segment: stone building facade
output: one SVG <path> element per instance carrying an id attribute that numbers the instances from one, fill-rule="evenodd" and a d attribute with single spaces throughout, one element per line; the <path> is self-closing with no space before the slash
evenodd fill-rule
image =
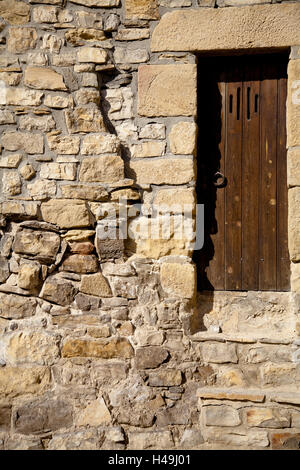
<path id="1" fill-rule="evenodd" d="M 0 449 L 279 449 L 300 447 L 300 324 L 299 320 L 300 290 L 300 1 L 237 0 L 0 0 L 0 80 L 1 168 L 0 347 Z M 197 61 L 201 55 L 271 52 L 288 51 L 287 150 L 289 214 L 288 233 L 291 264 L 291 288 L 289 292 L 238 291 L 197 292 L 196 265 L 193 260 L 197 162 L 197 118 L 202 108 L 197 103 Z M 172 213 L 170 236 L 143 236 L 136 222 L 154 219 L 159 230 L 170 214 L 158 213 L 155 207 L 171 205 L 180 209 Z M 184 238 L 174 236 L 182 205 L 193 207 Z M 123 225 L 128 215 L 130 226 Z M 133 236 L 126 237 L 129 226 Z"/>

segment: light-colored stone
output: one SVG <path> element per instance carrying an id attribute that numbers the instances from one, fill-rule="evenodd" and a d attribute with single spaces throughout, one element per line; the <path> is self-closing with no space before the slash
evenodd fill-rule
<path id="1" fill-rule="evenodd" d="M 84 155 L 99 155 L 109 153 L 117 153 L 120 148 L 120 142 L 117 136 L 113 134 L 100 134 L 96 135 L 89 135 L 83 138 L 81 153 Z"/>
<path id="2" fill-rule="evenodd" d="M 201 348 L 202 358 L 204 362 L 211 363 L 209 362 L 216 363 L 225 363 L 229 362 L 236 363 L 238 362 L 236 351 L 236 345 L 228 343 L 210 343 L 208 342 L 203 344 Z"/>
<path id="3" fill-rule="evenodd" d="M 35 202 L 19 201 L 6 201 L 1 204 L 0 209 L 1 214 L 9 216 L 19 216 L 36 217 L 38 216 L 38 212 L 39 204 Z"/>
<path id="4" fill-rule="evenodd" d="M 156 20 L 160 18 L 157 2 L 156 0 L 125 0 L 125 5 L 126 19 L 137 19 Z"/>
<path id="5" fill-rule="evenodd" d="M 170 149 L 173 154 L 184 154 L 182 155 L 194 154 L 196 149 L 196 139 L 197 127 L 195 123 L 191 122 L 183 122 L 178 123 L 173 126 L 169 135 Z"/>
<path id="6" fill-rule="evenodd" d="M 92 103 L 99 105 L 100 101 L 100 94 L 98 90 L 93 88 L 82 88 L 80 89 L 74 93 L 75 103 L 79 106 L 86 105 Z"/>
<path id="7" fill-rule="evenodd" d="M 299 10 L 300 6 L 297 2 L 273 5 L 257 5 L 232 8 L 180 10 L 165 14 L 153 32 L 151 48 L 153 52 L 166 51 L 192 51 L 229 50 L 276 47 L 288 47 L 292 45 L 300 44 L 300 32 L 297 27 L 299 19 Z"/>
<path id="8" fill-rule="evenodd" d="M 35 47 L 37 40 L 37 34 L 34 28 L 14 27 L 9 29 L 9 35 L 7 43 L 7 48 L 9 52 L 16 53 L 22 53 L 26 51 Z"/>
<path id="9" fill-rule="evenodd" d="M 61 95 L 48 95 L 45 97 L 44 104 L 49 107 L 60 109 L 70 107 L 74 106 L 73 105 L 73 100 L 72 96 L 68 95 L 63 96 Z"/>
<path id="10" fill-rule="evenodd" d="M 164 369 L 158 372 L 150 372 L 149 375 L 149 384 L 150 386 L 159 387 L 169 387 L 178 386 L 182 384 L 182 372 L 176 369 Z"/>
<path id="11" fill-rule="evenodd" d="M 197 73 L 196 66 L 192 64 L 181 64 L 179 65 L 145 65 L 139 67 L 138 80 L 138 113 L 143 116 L 153 117 L 154 116 L 195 116 L 197 113 Z"/>
<path id="12" fill-rule="evenodd" d="M 48 57 L 47 55 L 43 53 L 38 51 L 36 51 L 28 53 L 27 58 L 28 56 L 28 63 L 32 64 L 30 65 L 44 66 L 48 65 Z"/>
<path id="13" fill-rule="evenodd" d="M 91 47 L 85 46 L 87 47 L 81 47 L 78 52 L 77 54 L 78 62 L 83 63 L 93 63 L 102 64 L 106 63 L 107 57 L 107 52 L 103 49 Z"/>
<path id="14" fill-rule="evenodd" d="M 164 153 L 166 145 L 165 142 L 159 141 L 148 141 L 140 144 L 138 144 L 131 146 L 131 154 L 132 158 L 157 157 L 162 156 Z"/>
<path id="15" fill-rule="evenodd" d="M 25 180 L 29 180 L 31 179 L 36 175 L 36 171 L 35 170 L 32 166 L 32 165 L 28 163 L 29 164 L 27 164 L 20 168 L 20 173 L 23 179 L 24 178 Z"/>
<path id="16" fill-rule="evenodd" d="M 105 32 L 99 29 L 91 28 L 79 28 L 75 29 L 71 29 L 65 33 L 66 40 L 70 43 L 75 46 L 79 46 L 84 44 L 86 42 L 94 42 L 106 40 L 106 37 Z M 88 62 L 95 62 L 92 60 L 88 60 Z"/>
<path id="17" fill-rule="evenodd" d="M 49 68 L 40 67 L 32 66 L 28 66 L 25 70 L 24 82 L 28 87 L 37 89 L 58 90 L 68 90 L 64 82 L 62 75 L 55 71 Z"/>
<path id="18" fill-rule="evenodd" d="M 16 121 L 15 117 L 13 113 L 7 110 L 0 110 L 0 125 L 7 124 L 15 124 L 16 122 Z"/>
<path id="19" fill-rule="evenodd" d="M 17 231 L 14 241 L 13 245 L 13 249 L 16 253 L 23 254 L 33 257 L 41 261 L 47 262 L 51 262 L 55 261 L 56 256 L 60 246 L 60 239 L 59 235 L 53 232 L 34 230 L 27 228 L 22 229 Z"/>
<path id="20" fill-rule="evenodd" d="M 159 5 L 161 6 L 173 8 L 187 7 L 192 5 L 192 1 L 190 0 L 159 0 Z M 208 0 L 204 0 L 207 4 L 209 2 L 213 4 L 213 5 L 210 6 L 214 6 L 215 0 Z M 202 0 L 198 0 L 198 2 L 199 4 Z"/>
<path id="21" fill-rule="evenodd" d="M 195 295 L 196 281 L 196 272 L 194 264 L 163 263 L 161 267 L 160 278 L 162 286 L 165 292 L 172 296 L 183 298 L 191 298 Z"/>
<path id="22" fill-rule="evenodd" d="M 56 23 L 58 20 L 58 15 L 59 9 L 55 6 L 37 6 L 39 7 L 34 7 L 32 13 L 32 21 L 38 23 Z"/>
<path id="23" fill-rule="evenodd" d="M 3 172 L 2 179 L 2 190 L 4 195 L 9 196 L 13 196 L 17 195 L 21 193 L 22 183 L 19 174 L 15 171 L 6 170 Z"/>
<path id="24" fill-rule="evenodd" d="M 58 154 L 69 155 L 76 155 L 79 153 L 80 145 L 80 138 L 76 136 L 65 136 L 47 134 L 47 140 L 50 150 Z"/>
<path id="25" fill-rule="evenodd" d="M 81 86 L 88 87 L 97 87 L 98 85 L 98 81 L 97 74 L 93 73 L 85 72 L 87 73 L 82 73 L 81 78 Z"/>
<path id="26" fill-rule="evenodd" d="M 50 163 L 45 163 L 41 165 L 40 176 L 43 179 L 70 180 L 76 180 L 76 163 L 58 163 L 52 162 Z"/>
<path id="27" fill-rule="evenodd" d="M 139 136 L 142 140 L 142 138 L 151 139 L 164 139 L 166 135 L 165 129 L 165 125 L 164 124 L 156 123 L 152 123 L 144 126 L 142 128 L 139 133 Z"/>
<path id="28" fill-rule="evenodd" d="M 0 16 L 10 24 L 15 25 L 24 24 L 28 22 L 30 13 L 30 6 L 23 1 L 11 0 L 2 0 L 0 3 Z"/>
<path id="29" fill-rule="evenodd" d="M 43 36 L 42 45 L 42 49 L 49 50 L 51 54 L 52 53 L 54 52 L 58 54 L 60 50 L 63 45 L 64 41 L 60 38 L 55 35 L 48 33 L 47 33 Z M 53 59 L 57 56 L 53 56 L 52 61 Z"/>
<path id="30" fill-rule="evenodd" d="M 195 179 L 194 164 L 192 159 L 160 159 L 151 161 L 147 160 L 143 161 L 134 161 L 130 162 L 130 176 L 135 179 L 138 184 L 158 184 L 156 185 L 167 184 L 174 185 L 187 183 Z"/>
<path id="31" fill-rule="evenodd" d="M 40 281 L 40 266 L 35 264 L 26 263 L 21 266 L 18 275 L 18 287 L 29 290 L 33 289 L 39 285 Z"/>
<path id="32" fill-rule="evenodd" d="M 86 133 L 93 132 L 105 132 L 106 128 L 101 112 L 97 109 L 93 108 L 78 107 L 73 110 L 69 109 L 65 111 L 65 116 L 67 128 L 69 133 L 75 133 L 82 132 Z"/>
<path id="33" fill-rule="evenodd" d="M 51 115 L 45 116 L 34 117 L 29 115 L 25 115 L 20 117 L 19 125 L 19 129 L 22 130 L 32 131 L 35 130 L 39 130 L 43 132 L 48 132 L 52 130 L 56 127 L 56 123 Z"/>
<path id="34" fill-rule="evenodd" d="M 0 391 L 1 397 L 7 397 L 11 398 L 23 395 L 33 394 L 36 395 L 45 392 L 49 386 L 51 378 L 50 369 L 47 367 L 35 366 L 37 367 L 11 367 L 8 366 L 0 368 Z"/>
<path id="35" fill-rule="evenodd" d="M 30 195 L 34 200 L 42 200 L 53 197 L 56 195 L 56 183 L 53 181 L 46 181 L 39 179 L 37 180 L 36 180 L 32 183 L 27 185 L 27 188 Z"/>
<path id="36" fill-rule="evenodd" d="M 133 111 L 133 96 L 131 88 L 127 87 L 123 87 L 120 89 L 110 89 L 104 90 L 102 94 L 103 106 L 106 111 L 109 118 L 114 120 L 129 119 L 134 116 Z"/>
<path id="37" fill-rule="evenodd" d="M 124 175 L 124 165 L 123 161 L 120 156 L 114 155 L 104 155 L 97 157 L 90 157 L 83 159 L 80 169 L 79 176 L 79 180 L 83 182 L 89 182 L 112 183 L 117 182 L 123 179 Z"/>
<path id="38" fill-rule="evenodd" d="M 287 147 L 300 146 L 300 59 L 296 60 L 290 60 L 288 66 L 288 88 L 287 111 Z"/>
<path id="39" fill-rule="evenodd" d="M 22 74 L 21 73 L 9 72 L 0 72 L 0 80 L 9 86 L 16 86 L 20 84 L 22 78 Z"/>
<path id="40" fill-rule="evenodd" d="M 139 40 L 148 39 L 150 36 L 150 30 L 147 28 L 127 28 L 129 29 L 121 28 L 123 29 L 119 29 L 117 35 L 115 36 L 115 40 L 120 41 L 128 41 Z"/>
<path id="41" fill-rule="evenodd" d="M 27 106 L 36 106 L 40 105 L 43 97 L 43 92 L 34 91 L 23 88 L 6 88 L 3 93 L 0 94 L 0 105 Z"/>
<path id="42" fill-rule="evenodd" d="M 72 254 L 66 258 L 62 264 L 62 270 L 81 274 L 94 273 L 98 272 L 98 258 L 94 255 L 76 254 Z"/>
<path id="43" fill-rule="evenodd" d="M 288 150 L 287 163 L 287 174 L 288 186 L 291 187 L 296 186 L 300 186 L 300 149 L 298 148 L 291 148 Z"/>
<path id="44" fill-rule="evenodd" d="M 57 67 L 69 67 L 75 64 L 76 62 L 76 55 L 74 51 L 67 51 L 69 52 L 65 52 L 58 54 L 53 55 L 51 59 L 51 64 Z"/>
<path id="45" fill-rule="evenodd" d="M 172 449 L 174 446 L 173 438 L 171 432 L 168 430 L 164 431 L 128 431 L 128 437 L 129 441 L 128 448 L 130 450 L 135 450 L 160 449 Z"/>
<path id="46" fill-rule="evenodd" d="M 286 413 L 284 409 L 270 408 L 250 408 L 246 413 L 248 426 L 262 427 L 267 428 L 284 428 L 290 426 L 290 419 L 288 413 Z"/>
<path id="47" fill-rule="evenodd" d="M 1 158 L 0 161 L 0 168 L 17 168 L 19 165 L 22 159 L 22 155 L 20 154 L 11 154 L 13 155 L 8 155 Z"/>
<path id="48" fill-rule="evenodd" d="M 77 418 L 76 422 L 78 426 L 96 426 L 107 425 L 111 423 L 111 418 L 110 413 L 104 401 L 103 397 L 99 398 L 99 399 L 92 402 L 84 409 L 80 412 Z"/>
<path id="49" fill-rule="evenodd" d="M 112 297 L 111 289 L 105 277 L 100 273 L 89 275 L 82 276 L 82 278 L 80 287 L 80 291 L 86 294 L 101 297 Z"/>
<path id="50" fill-rule="evenodd" d="M 51 200 L 47 202 L 41 204 L 41 210 L 42 216 L 44 221 L 57 225 L 61 228 L 74 228 L 87 227 L 91 225 L 90 216 L 86 203 L 80 200 L 70 199 L 59 199 L 55 200 Z"/>
<path id="51" fill-rule="evenodd" d="M 223 406 L 217 405 L 219 406 L 208 406 L 204 407 L 203 412 L 206 426 L 237 426 L 241 424 L 241 421 L 238 410 L 235 409 L 229 406 Z"/>
<path id="52" fill-rule="evenodd" d="M 25 363 L 40 365 L 52 365 L 57 360 L 59 353 L 58 342 L 55 335 L 40 331 L 19 331 L 21 332 L 12 333 L 9 337 L 5 351 L 5 355 L 7 362 L 7 364 L 12 365 L 27 364 Z"/>
<path id="53" fill-rule="evenodd" d="M 288 240 L 290 257 L 292 261 L 300 261 L 300 217 L 299 213 L 300 195 L 300 187 L 296 187 L 289 189 L 288 194 Z"/>
<path id="54" fill-rule="evenodd" d="M 131 358 L 133 355 L 133 349 L 130 343 L 127 339 L 123 338 L 114 338 L 109 340 L 95 341 L 90 340 L 74 339 L 68 339 L 65 343 L 62 349 L 62 357 L 96 357 L 105 359 L 120 358 Z"/>
<path id="55" fill-rule="evenodd" d="M 38 134 L 27 133 L 14 131 L 12 131 L 3 133 L 2 138 L 2 144 L 5 149 L 10 151 L 23 150 L 29 154 L 38 154 L 44 152 L 44 140 L 42 135 Z"/>
<path id="56" fill-rule="evenodd" d="M 232 446 L 241 447 L 242 449 L 250 447 L 258 448 L 260 447 L 265 448 L 269 446 L 269 441 L 268 434 L 263 431 L 242 431 L 238 430 L 230 431 L 231 430 L 226 431 L 223 429 L 212 429 L 208 428 L 205 432 L 205 436 L 204 436 L 209 443 L 213 443 L 215 445 L 220 445 L 229 446 L 230 449 Z"/>
<path id="57" fill-rule="evenodd" d="M 127 64 L 134 63 L 132 64 L 148 62 L 149 57 L 148 52 L 144 49 L 130 49 L 123 47 L 116 47 L 115 50 L 114 55 L 114 59 L 117 64 Z"/>
<path id="58" fill-rule="evenodd" d="M 160 213 L 167 212 L 177 213 L 181 213 L 185 210 L 189 213 L 194 208 L 196 200 L 195 190 L 192 188 L 185 188 L 183 189 L 166 189 L 160 190 L 156 193 L 154 197 L 153 204 L 156 206 Z"/>
<path id="59" fill-rule="evenodd" d="M 24 301 L 24 297 L 19 295 L 12 294 L 0 293 L 0 315 L 2 318 L 13 319 L 19 319 L 23 318 L 30 317 L 35 314 L 35 310 L 37 302 L 34 298 L 27 298 L 25 303 Z"/>
<path id="60" fill-rule="evenodd" d="M 263 402 L 265 399 L 265 395 L 261 390 L 243 389 L 234 388 L 228 389 L 222 389 L 214 387 L 205 387 L 197 390 L 197 396 L 203 399 L 231 400 L 232 401 L 242 401 Z"/>
<path id="61" fill-rule="evenodd" d="M 71 199 L 80 199 L 92 201 L 104 201 L 108 199 L 108 193 L 105 189 L 98 185 L 96 186 L 92 186 L 81 184 L 77 184 L 75 185 L 61 185 L 61 192 L 63 197 Z"/>

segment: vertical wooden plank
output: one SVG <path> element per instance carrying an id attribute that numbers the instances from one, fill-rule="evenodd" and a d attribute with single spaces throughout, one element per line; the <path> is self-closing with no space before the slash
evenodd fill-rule
<path id="1" fill-rule="evenodd" d="M 225 290 L 225 224 L 225 188 L 217 188 L 215 191 L 216 202 L 215 203 L 215 211 L 214 215 L 215 219 L 214 229 L 211 232 L 211 238 L 213 245 L 213 257 L 211 260 L 207 269 L 207 277 L 215 290 Z M 214 169 L 215 171 L 219 171 L 224 174 L 225 170 L 224 160 L 224 156 L 226 136 L 226 113 L 225 109 L 226 103 L 226 91 L 225 74 L 221 74 L 221 76 L 217 76 L 216 90 L 217 96 L 215 97 L 217 101 L 215 104 L 216 116 L 219 122 L 219 131 L 217 137 L 218 146 L 216 150 L 216 165 Z"/>
<path id="2" fill-rule="evenodd" d="M 225 162 L 227 182 L 225 197 L 225 290 L 241 290 L 241 225 L 242 221 L 241 216 L 241 163 L 242 141 L 242 100 L 243 96 L 242 89 L 242 83 L 240 73 L 240 67 L 234 67 L 227 87 L 227 98 L 226 96 L 227 110 L 226 116 L 227 124 L 227 137 L 225 157 Z"/>
<path id="3" fill-rule="evenodd" d="M 277 154 L 277 242 L 277 291 L 288 291 L 290 288 L 290 264 L 288 248 L 288 201 L 287 178 L 287 162 L 286 139 L 286 110 L 287 88 L 287 61 L 283 59 L 281 63 L 279 62 L 278 97 L 278 101 Z"/>
<path id="4" fill-rule="evenodd" d="M 276 290 L 277 282 L 276 276 L 277 264 L 277 195 L 276 189 L 277 181 L 276 171 L 277 163 L 277 87 L 276 70 L 273 64 L 266 60 L 262 66 L 262 74 L 264 78 L 261 83 L 261 104 L 260 108 L 261 120 L 261 167 L 260 190 L 261 194 L 260 203 L 260 249 L 259 272 L 259 290 Z"/>
<path id="5" fill-rule="evenodd" d="M 258 248 L 259 242 L 259 197 L 260 193 L 259 188 L 260 136 L 259 100 L 260 88 L 260 67 L 252 61 L 245 66 L 243 93 L 243 138 L 242 161 L 242 290 L 258 290 L 259 284 L 259 275 L 258 266 L 259 252 Z"/>

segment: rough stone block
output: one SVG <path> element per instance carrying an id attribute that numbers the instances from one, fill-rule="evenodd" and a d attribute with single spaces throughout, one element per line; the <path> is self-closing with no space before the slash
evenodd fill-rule
<path id="1" fill-rule="evenodd" d="M 295 187 L 288 190 L 288 240 L 290 257 L 292 261 L 300 261 L 300 217 L 299 213 L 300 197 L 300 187 Z"/>
<path id="2" fill-rule="evenodd" d="M 183 298 L 191 298 L 194 296 L 196 288 L 196 270 L 194 264 L 167 263 L 163 263 L 161 266 L 160 278 L 162 287 L 165 292 L 172 296 Z"/>
<path id="3" fill-rule="evenodd" d="M 24 24 L 29 22 L 30 8 L 31 7 L 22 1 L 12 0 L 2 0 L 0 4 L 0 16 L 10 24 L 15 25 Z"/>
<path id="4" fill-rule="evenodd" d="M 79 339 L 68 339 L 65 343 L 62 349 L 62 357 L 94 357 L 106 359 L 119 358 L 123 358 L 127 359 L 133 357 L 134 351 L 130 343 L 127 339 L 123 338 L 114 338 L 110 340 L 95 341 L 91 341 Z"/>
<path id="5" fill-rule="evenodd" d="M 118 182 L 124 178 L 124 165 L 123 161 L 120 156 L 114 155 L 103 155 L 98 157 L 90 157 L 83 159 L 81 165 L 79 175 L 79 181 L 86 182 L 90 182 L 111 183 Z"/>
<path id="6" fill-rule="evenodd" d="M 197 113 L 197 70 L 195 65 L 191 64 L 185 64 L 181 65 L 148 65 L 140 66 L 138 76 L 138 113 L 143 116 L 147 116 L 151 117 L 158 116 L 195 116 Z"/>
<path id="7" fill-rule="evenodd" d="M 97 135 L 89 135 L 85 137 L 84 136 L 81 152 L 84 155 L 99 155 L 107 153 L 117 153 L 120 148 L 120 142 L 117 136 L 110 134 L 99 134 Z"/>
<path id="8" fill-rule="evenodd" d="M 157 1 L 155 0 L 125 0 L 125 13 L 127 19 L 137 19 L 156 20 L 160 18 Z"/>
<path id="9" fill-rule="evenodd" d="M 236 350 L 236 345 L 228 343 L 211 343 L 207 342 L 202 345 L 201 348 L 202 357 L 203 361 L 209 363 L 209 362 L 216 363 L 229 363 L 227 362 L 237 363 L 238 361 Z"/>
<path id="10" fill-rule="evenodd" d="M 249 426 L 253 426 L 269 428 L 281 428 L 290 427 L 290 419 L 289 415 L 287 411 L 283 409 L 273 408 L 252 408 L 247 410 L 246 414 L 247 418 L 247 423 Z"/>
<path id="11" fill-rule="evenodd" d="M 173 126 L 169 135 L 170 149 L 173 154 L 180 154 L 185 155 L 194 154 L 196 149 L 196 141 L 197 127 L 195 123 L 191 122 L 183 122 L 178 123 Z"/>
<path id="12" fill-rule="evenodd" d="M 129 176 L 136 180 L 137 184 L 155 184 L 159 185 L 164 184 L 176 185 L 180 184 L 184 184 L 194 180 L 195 176 L 194 163 L 192 159 L 162 159 L 150 161 L 148 160 L 142 161 L 131 161 L 129 168 Z"/>
<path id="13" fill-rule="evenodd" d="M 69 109 L 65 111 L 65 116 L 67 128 L 69 133 L 75 133 L 82 132 L 86 133 L 91 132 L 105 132 L 106 130 L 105 124 L 102 115 L 98 109 L 92 108 L 78 107 L 73 110 Z"/>
<path id="14" fill-rule="evenodd" d="M 111 289 L 105 277 L 100 273 L 96 273 L 98 274 L 94 274 L 86 276 L 82 276 L 81 284 L 80 287 L 80 291 L 86 294 L 101 297 L 112 297 Z"/>
<path id="15" fill-rule="evenodd" d="M 32 298 L 26 298 L 26 302 L 24 302 L 24 297 L 19 295 L 12 294 L 0 293 L 0 315 L 2 318 L 13 319 L 19 319 L 33 316 L 35 313 L 35 309 L 37 304 L 36 299 Z"/>
<path id="16" fill-rule="evenodd" d="M 57 72 L 49 68 L 40 67 L 28 66 L 25 71 L 24 82 L 28 87 L 37 89 L 58 90 L 68 90 L 63 80 L 63 76 Z"/>
<path id="17" fill-rule="evenodd" d="M 239 415 L 239 411 L 229 406 L 221 405 L 215 406 L 205 406 L 203 409 L 203 413 L 205 418 L 205 424 L 208 426 L 237 426 L 241 424 L 241 420 Z"/>
<path id="18" fill-rule="evenodd" d="M 41 165 L 40 176 L 43 179 L 68 180 L 72 180 L 71 181 L 76 179 L 76 163 L 60 163 L 52 162 L 50 163 L 45 163 Z"/>
<path id="19" fill-rule="evenodd" d="M 7 43 L 7 48 L 9 52 L 16 53 L 22 53 L 26 51 L 35 47 L 37 40 L 37 34 L 34 28 L 14 27 L 9 29 L 9 35 Z"/>
<path id="20" fill-rule="evenodd" d="M 35 394 L 41 394 L 48 388 L 51 379 L 50 368 L 38 366 L 32 367 L 14 367 L 6 366 L 0 368 L 0 389 L 1 397 L 11 397 L 9 398 L 17 397 L 21 395 Z"/>
<path id="21" fill-rule="evenodd" d="M 2 144 L 5 149 L 10 151 L 23 150 L 29 154 L 38 154 L 44 152 L 44 140 L 42 135 L 38 134 L 33 135 L 33 134 L 14 131 L 9 131 L 2 134 Z"/>
<path id="22" fill-rule="evenodd" d="M 13 245 L 13 249 L 16 253 L 23 254 L 33 257 L 43 262 L 54 262 L 58 251 L 60 246 L 60 239 L 59 235 L 53 232 L 42 231 L 26 229 L 22 229 L 16 233 Z"/>
<path id="23" fill-rule="evenodd" d="M 63 306 L 69 306 L 74 300 L 76 294 L 76 290 L 71 282 L 65 280 L 61 278 L 53 276 L 51 276 L 46 279 L 41 292 L 39 296 L 43 299 L 54 303 Z"/>
<path id="24" fill-rule="evenodd" d="M 79 62 L 82 63 L 93 63 L 102 64 L 106 63 L 107 57 L 107 52 L 103 49 L 102 49 L 91 47 L 85 46 L 87 47 L 82 47 L 78 50 L 77 57 Z"/>
<path id="25" fill-rule="evenodd" d="M 153 346 L 148 346 L 150 347 L 138 348 L 136 351 L 136 365 L 137 369 L 151 369 L 156 368 L 168 359 L 169 355 L 168 351 L 164 348 Z"/>
<path id="26" fill-rule="evenodd" d="M 287 147 L 300 146 L 300 59 L 296 60 L 290 60 L 288 67 L 288 88 L 287 111 Z M 300 44 L 300 37 L 298 42 Z M 298 3 L 298 7 L 300 6 Z"/>
<path id="27" fill-rule="evenodd" d="M 87 227 L 91 225 L 90 213 L 89 212 L 86 203 L 82 201 L 73 199 L 57 199 L 42 203 L 41 208 L 42 216 L 44 221 L 52 223 L 59 226 L 61 228 L 74 228 Z"/>

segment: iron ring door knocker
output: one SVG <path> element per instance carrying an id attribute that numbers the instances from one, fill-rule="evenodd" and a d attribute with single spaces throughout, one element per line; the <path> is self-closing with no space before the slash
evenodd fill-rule
<path id="1" fill-rule="evenodd" d="M 227 179 L 222 173 L 218 171 L 213 176 L 213 185 L 217 188 L 221 188 L 225 187 L 227 183 Z"/>

